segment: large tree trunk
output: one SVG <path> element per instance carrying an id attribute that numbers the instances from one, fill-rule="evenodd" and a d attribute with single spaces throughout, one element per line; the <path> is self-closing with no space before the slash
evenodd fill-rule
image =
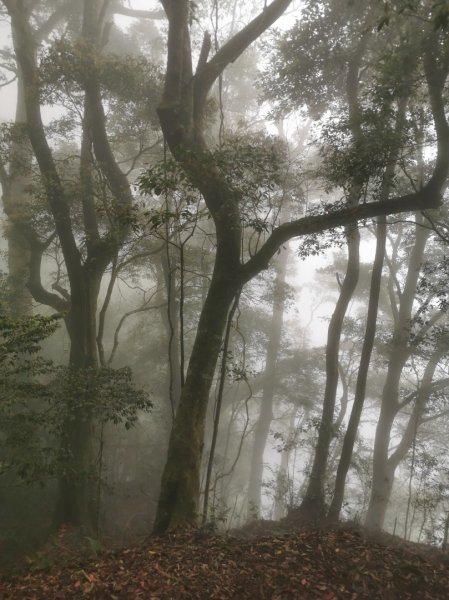
<path id="1" fill-rule="evenodd" d="M 415 228 L 415 243 L 410 256 L 404 288 L 401 294 L 398 315 L 393 336 L 387 373 L 381 400 L 381 408 L 375 436 L 373 460 L 373 477 L 370 501 L 366 517 L 366 525 L 373 529 L 382 529 L 393 483 L 394 471 L 388 464 L 390 439 L 394 420 L 400 409 L 399 396 L 400 380 L 403 369 L 411 353 L 410 342 L 410 324 L 414 299 L 423 255 L 426 243 L 429 236 L 429 230 L 421 227 L 422 217 L 417 216 Z"/>
<path id="2" fill-rule="evenodd" d="M 248 492 L 248 504 L 247 513 L 249 518 L 259 518 L 261 502 L 261 493 L 263 477 L 263 457 L 273 416 L 273 406 L 276 376 L 276 365 L 280 348 L 285 300 L 285 282 L 288 258 L 288 250 L 281 253 L 277 264 L 273 303 L 273 310 L 268 337 L 268 342 L 264 375 L 264 382 L 260 410 L 255 429 L 249 477 Z"/>
<path id="3" fill-rule="evenodd" d="M 221 346 L 222 337 L 231 305 L 240 285 L 233 269 L 226 266 L 226 256 L 222 258 L 217 250 L 217 258 L 209 290 L 202 310 L 194 343 L 176 417 L 170 438 L 167 460 L 162 477 L 161 490 L 153 532 L 158 533 L 177 526 L 195 526 L 197 523 L 200 488 L 200 473 L 204 439 L 204 431 L 209 394 Z"/>
<path id="4" fill-rule="evenodd" d="M 67 407 L 67 416 L 63 424 L 61 449 L 64 460 L 64 470 L 59 481 L 59 490 L 55 516 L 55 525 L 68 524 L 81 528 L 86 532 L 92 533 L 96 530 L 95 517 L 96 513 L 95 498 L 97 460 L 94 439 L 95 422 L 92 410 L 95 400 L 95 382 L 90 380 L 98 367 L 96 336 L 96 316 L 97 302 L 101 277 L 87 273 L 72 295 L 72 308 L 67 318 L 67 323 L 71 341 L 66 397 Z"/>

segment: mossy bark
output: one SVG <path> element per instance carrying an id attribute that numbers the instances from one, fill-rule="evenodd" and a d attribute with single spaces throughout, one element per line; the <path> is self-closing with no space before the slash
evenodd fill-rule
<path id="1" fill-rule="evenodd" d="M 68 524 L 81 528 L 88 533 L 95 532 L 95 475 L 94 468 L 97 463 L 95 452 L 94 436 L 95 420 L 93 414 L 93 407 L 95 399 L 95 385 L 90 385 L 86 378 L 90 378 L 98 365 L 96 339 L 96 311 L 100 280 L 98 275 L 87 274 L 79 283 L 72 298 L 72 309 L 67 318 L 67 325 L 71 340 L 71 346 L 69 362 L 69 377 L 67 382 L 66 403 L 67 415 L 63 424 L 61 443 L 62 456 L 65 460 L 64 469 L 59 480 L 59 491 L 55 517 L 55 525 Z"/>
<path id="2" fill-rule="evenodd" d="M 200 474 L 203 449 L 206 414 L 210 390 L 221 347 L 222 338 L 229 310 L 238 287 L 238 283 L 233 272 L 220 266 L 219 256 L 200 318 L 187 373 L 175 421 L 170 437 L 168 455 L 162 478 L 160 495 L 153 532 L 157 533 L 180 526 L 196 526 L 198 515 L 198 504 L 200 492 Z"/>

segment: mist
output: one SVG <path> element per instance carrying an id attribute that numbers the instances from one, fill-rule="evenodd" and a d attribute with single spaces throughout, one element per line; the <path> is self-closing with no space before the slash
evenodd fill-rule
<path id="1" fill-rule="evenodd" d="M 0 1 L 1 75 L 0 179 L 3 209 L 0 278 L 0 555 L 6 566 L 46 547 L 61 536 L 81 552 L 134 545 L 153 536 L 188 530 L 223 536 L 323 524 L 333 527 L 343 523 L 446 551 L 449 531 L 448 432 L 449 399 L 447 178 L 449 170 L 449 124 L 446 117 L 448 64 L 447 10 L 437 2 L 414 2 L 232 2 L 6 0 Z"/>

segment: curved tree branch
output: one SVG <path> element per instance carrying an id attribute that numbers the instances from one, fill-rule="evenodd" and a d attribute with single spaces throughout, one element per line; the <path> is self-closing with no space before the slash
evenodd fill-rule
<path id="1" fill-rule="evenodd" d="M 268 266 L 269 262 L 282 244 L 286 243 L 289 239 L 322 232 L 357 221 L 384 215 L 416 211 L 426 208 L 438 208 L 441 204 L 441 197 L 439 193 L 429 193 L 426 185 L 421 191 L 385 201 L 373 202 L 350 208 L 346 208 L 326 214 L 304 217 L 278 226 L 271 234 L 257 253 L 242 266 L 241 273 L 242 279 L 246 282 Z"/>
<path id="2" fill-rule="evenodd" d="M 196 111 L 202 113 L 207 96 L 215 80 L 220 76 L 228 65 L 233 62 L 281 16 L 289 5 L 291 4 L 292 0 L 275 0 L 269 5 L 263 11 L 219 49 L 216 53 L 195 75 L 195 97 Z"/>
<path id="3" fill-rule="evenodd" d="M 22 234 L 27 240 L 30 248 L 29 279 L 27 286 L 35 301 L 48 306 L 61 313 L 65 313 L 70 311 L 70 297 L 62 298 L 60 295 L 47 291 L 42 284 L 41 275 L 41 266 L 43 254 L 53 240 L 56 234 L 51 235 L 45 242 L 40 241 L 36 233 L 30 226 L 24 225 L 20 225 L 20 230 Z"/>
<path id="4" fill-rule="evenodd" d="M 115 6 L 112 10 L 113 13 L 133 18 L 142 19 L 160 20 L 165 18 L 165 12 L 162 10 L 142 10 L 134 9 L 122 6 Z"/>
<path id="5" fill-rule="evenodd" d="M 23 2 L 14 2 L 10 0 L 2 0 L 11 18 L 13 34 L 13 41 L 17 59 L 23 76 L 28 131 L 31 144 L 38 163 L 49 204 L 51 209 L 71 283 L 75 285 L 81 276 L 82 267 L 80 254 L 77 247 L 73 231 L 69 207 L 63 186 L 59 176 L 51 150 L 47 140 L 41 116 L 39 80 L 35 56 L 35 42 L 31 28 L 26 18 Z"/>

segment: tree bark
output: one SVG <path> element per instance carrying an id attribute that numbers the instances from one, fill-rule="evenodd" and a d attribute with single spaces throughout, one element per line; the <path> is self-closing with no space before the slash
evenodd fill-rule
<path id="1" fill-rule="evenodd" d="M 201 314 L 178 410 L 170 437 L 167 461 L 162 477 L 161 490 L 153 532 L 159 533 L 177 526 L 195 526 L 197 522 L 200 487 L 200 475 L 206 413 L 210 389 L 220 351 L 222 338 L 231 304 L 239 288 L 238 282 L 233 271 L 225 266 L 217 252 L 217 260 L 206 300 Z"/>
<path id="2" fill-rule="evenodd" d="M 414 299 L 423 255 L 426 243 L 429 236 L 429 230 L 421 227 L 422 217 L 417 215 L 415 229 L 415 243 L 409 259 L 407 274 L 400 301 L 397 321 L 393 335 L 386 379 L 384 385 L 381 401 L 381 407 L 379 419 L 376 429 L 373 459 L 373 479 L 370 500 L 366 518 L 366 526 L 372 529 L 382 529 L 393 483 L 394 473 L 388 460 L 389 447 L 391 432 L 395 418 L 400 409 L 399 398 L 399 388 L 402 371 L 411 353 L 410 340 L 410 324 Z"/>
<path id="3" fill-rule="evenodd" d="M 31 314 L 32 304 L 32 297 L 27 287 L 29 276 L 30 247 L 27 238 L 23 234 L 22 225 L 28 223 L 30 218 L 29 202 L 30 198 L 26 191 L 27 181 L 32 159 L 31 149 L 25 131 L 18 131 L 19 139 L 12 142 L 11 149 L 11 161 L 8 175 L 6 180 L 2 181 L 4 210 L 8 218 L 8 224 L 5 231 L 8 244 L 8 290 L 10 311 L 13 318 L 20 318 Z M 26 115 L 24 97 L 24 88 L 20 68 L 18 66 L 17 96 L 15 122 L 15 128 L 26 129 Z"/>
<path id="4" fill-rule="evenodd" d="M 96 311 L 101 280 L 106 268 L 129 231 L 125 213 L 132 205 L 132 196 L 128 182 L 114 158 L 106 133 L 106 121 L 92 53 L 92 68 L 86 75 L 81 147 L 80 182 L 84 234 L 86 242 L 87 255 L 84 261 L 78 247 L 71 214 L 70 204 L 47 138 L 41 115 L 39 75 L 34 48 L 39 41 L 30 25 L 30 14 L 24 9 L 24 2 L 3 0 L 11 19 L 14 48 L 24 87 L 24 102 L 29 140 L 40 171 L 42 181 L 63 254 L 71 292 L 63 292 L 63 297 L 45 290 L 40 280 L 41 258 L 47 242 L 40 242 L 31 227 L 23 228 L 32 247 L 28 287 L 37 301 L 42 302 L 65 314 L 65 319 L 71 342 L 69 362 L 70 376 L 72 383 L 67 390 L 67 417 L 63 425 L 61 448 L 67 460 L 59 487 L 59 497 L 55 519 L 56 524 L 69 523 L 93 532 L 93 518 L 92 468 L 94 461 L 92 436 L 94 424 L 92 405 L 94 397 L 78 398 L 75 383 L 97 368 L 96 327 Z M 92 147 L 99 167 L 107 183 L 117 209 L 109 230 L 100 236 L 94 197 L 92 167 Z M 87 45 L 94 45 L 101 38 L 102 14 L 97 0 L 84 0 L 83 33 Z"/>
<path id="5" fill-rule="evenodd" d="M 328 455 L 334 429 L 333 422 L 337 388 L 338 384 L 338 361 L 340 340 L 344 317 L 358 281 L 359 273 L 359 255 L 360 235 L 357 226 L 347 231 L 348 256 L 347 269 L 341 288 L 339 297 L 329 325 L 326 349 L 326 381 L 323 405 L 323 409 L 312 468 L 307 489 L 299 509 L 299 513 L 307 517 L 318 518 L 325 514 L 325 499 L 324 490 Z"/>
<path id="6" fill-rule="evenodd" d="M 366 327 L 355 391 L 354 402 L 343 443 L 340 459 L 337 470 L 334 493 L 328 515 L 329 521 L 338 521 L 344 497 L 344 491 L 347 474 L 350 466 L 355 441 L 364 403 L 367 380 L 371 355 L 374 343 L 377 321 L 377 315 L 385 250 L 386 240 L 386 230 L 387 226 L 385 217 L 379 217 L 377 224 L 377 237 L 376 250 L 372 273 Z"/>

